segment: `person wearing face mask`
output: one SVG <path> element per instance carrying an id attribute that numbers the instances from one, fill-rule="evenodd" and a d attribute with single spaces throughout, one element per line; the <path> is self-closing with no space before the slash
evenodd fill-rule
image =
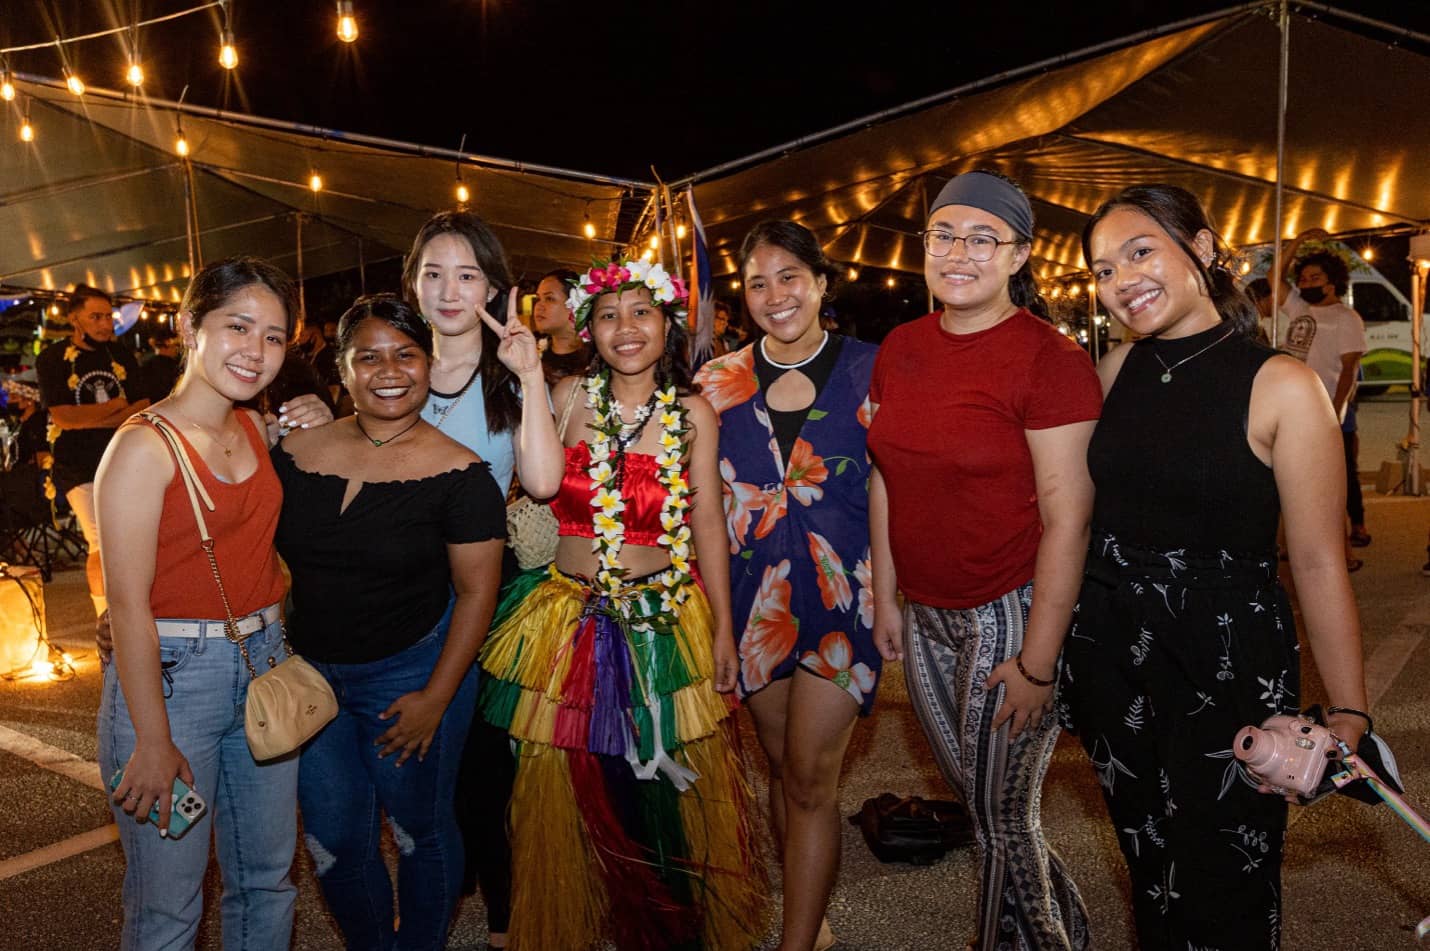
<path id="1" fill-rule="evenodd" d="M 151 402 L 132 391 L 139 364 L 131 349 L 115 338 L 112 299 L 102 290 L 81 283 L 70 295 L 67 316 L 74 329 L 70 338 L 50 345 L 35 361 L 42 397 L 51 416 L 53 466 L 45 493 L 51 498 L 62 494 L 73 512 L 87 544 L 86 574 L 96 616 L 102 616 L 107 606 L 100 557 L 100 540 L 94 500 L 94 478 L 102 456 L 119 425 Z"/>
<path id="2" fill-rule="evenodd" d="M 1087 912 L 1069 873 L 1045 841 L 1038 817 L 1042 785 L 1060 728 L 1052 710 L 1060 653 L 1081 579 L 1092 499 L 1085 452 L 1102 400 L 1088 354 L 1031 311 L 1040 304 L 1029 261 L 1034 223 L 1032 207 L 1020 187 L 995 172 L 975 171 L 951 179 L 933 201 L 923 236 L 926 280 L 941 309 L 892 331 L 881 347 L 869 391 L 874 416 L 867 441 L 875 462 L 869 500 L 874 594 L 874 641 L 885 657 L 902 657 L 911 700 L 943 773 L 969 806 L 981 858 L 977 948 L 1082 949 L 1090 945 Z M 895 597 L 900 590 L 906 599 L 902 616 Z"/>
<path id="3" fill-rule="evenodd" d="M 1350 524 L 1348 545 L 1358 547 L 1368 545 L 1372 539 L 1367 530 L 1357 463 L 1358 436 L 1356 430 L 1354 402 L 1361 360 L 1368 346 L 1362 317 L 1342 300 L 1349 286 L 1349 270 L 1342 258 L 1324 249 L 1298 257 L 1294 254 L 1304 238 L 1324 238 L 1325 232 L 1313 231 L 1299 236 L 1286 254 L 1288 265 L 1294 267 L 1296 287 L 1282 283 L 1288 321 L 1282 348 L 1314 369 L 1324 385 L 1342 425 L 1343 464 L 1345 468 L 1347 492 L 1346 509 Z M 1347 552 L 1347 567 L 1354 572 L 1364 563 Z"/>

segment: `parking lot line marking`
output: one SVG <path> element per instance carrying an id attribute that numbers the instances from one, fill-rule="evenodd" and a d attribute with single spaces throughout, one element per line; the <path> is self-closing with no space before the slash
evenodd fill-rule
<path id="1" fill-rule="evenodd" d="M 36 869 L 112 843 L 118 839 L 117 824 L 111 823 L 105 826 L 77 835 L 41 848 L 0 862 L 0 882 Z"/>
<path id="2" fill-rule="evenodd" d="M 19 731 L 0 725 L 0 750 L 19 756 L 40 767 L 70 778 L 101 791 L 105 789 L 98 764 L 46 743 Z"/>

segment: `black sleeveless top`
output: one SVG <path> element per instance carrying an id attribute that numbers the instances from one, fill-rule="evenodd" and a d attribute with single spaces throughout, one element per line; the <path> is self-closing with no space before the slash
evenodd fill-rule
<path id="1" fill-rule="evenodd" d="M 1126 543 L 1162 550 L 1185 549 L 1188 554 L 1264 555 L 1275 550 L 1280 501 L 1271 468 L 1255 457 L 1247 441 L 1249 402 L 1255 374 L 1276 352 L 1237 332 L 1221 340 L 1230 328 L 1224 324 L 1176 341 L 1148 338 L 1134 343 L 1105 401 L 1088 452 L 1089 469 L 1097 490 L 1092 525 Z M 1172 367 L 1170 382 L 1161 382 L 1167 367 Z"/>

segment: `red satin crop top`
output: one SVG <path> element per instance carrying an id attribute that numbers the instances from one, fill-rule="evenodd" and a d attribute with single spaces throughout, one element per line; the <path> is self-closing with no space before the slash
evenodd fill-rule
<path id="1" fill-rule="evenodd" d="M 654 547 L 663 532 L 660 515 L 667 493 L 659 481 L 655 455 L 627 452 L 624 457 L 625 472 L 621 491 L 625 506 L 622 516 L 626 543 Z M 560 536 L 595 538 L 592 503 L 595 493 L 591 487 L 589 446 L 583 441 L 572 447 L 565 447 L 565 472 L 557 496 L 549 503 L 558 520 Z"/>

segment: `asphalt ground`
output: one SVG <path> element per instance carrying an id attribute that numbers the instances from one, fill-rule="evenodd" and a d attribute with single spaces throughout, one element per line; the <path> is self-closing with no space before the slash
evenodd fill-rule
<path id="1" fill-rule="evenodd" d="M 8 806 L 0 815 L 0 949 L 97 949 L 117 946 L 123 861 L 99 788 L 94 721 L 101 677 L 91 638 L 92 618 L 81 570 L 60 571 L 45 591 L 50 636 L 76 658 L 76 675 L 68 681 L 0 680 L 0 802 Z M 1413 927 L 1430 912 L 1430 846 L 1389 811 L 1336 796 L 1293 812 L 1284 875 L 1284 947 L 1298 951 L 1386 950 L 1417 947 Z M 1359 551 L 1367 566 L 1352 576 L 1362 615 L 1372 712 L 1397 756 L 1410 800 L 1430 815 L 1430 636 L 1430 578 L 1422 577 L 1430 501 L 1367 493 L 1367 520 L 1374 544 Z M 884 951 L 959 948 L 972 933 L 978 867 L 972 849 L 956 850 L 932 866 L 883 865 L 873 858 L 854 826 L 843 825 L 844 861 L 828 915 L 844 951 Z M 1074 738 L 1060 739 L 1043 794 L 1042 816 L 1049 839 L 1068 864 L 1090 908 L 1098 949 L 1133 948 L 1124 866 L 1090 765 Z M 887 791 L 945 799 L 949 792 L 934 768 L 896 668 L 885 674 L 875 715 L 858 725 L 846 763 L 840 803 L 844 815 L 856 813 L 864 799 Z M 293 869 L 300 893 L 294 947 L 305 950 L 342 947 L 324 910 L 308 857 L 300 849 Z M 1404 433 L 1404 401 L 1363 403 L 1361 465 L 1366 481 Z M 478 950 L 485 945 L 485 913 L 478 900 L 468 900 L 456 920 L 449 947 Z M 200 949 L 221 948 L 217 918 L 218 872 L 211 866 Z M 746 721 L 744 732 L 755 766 L 753 778 L 763 797 L 764 765 Z M 1318 680 L 1306 677 L 1307 702 L 1317 699 Z"/>

